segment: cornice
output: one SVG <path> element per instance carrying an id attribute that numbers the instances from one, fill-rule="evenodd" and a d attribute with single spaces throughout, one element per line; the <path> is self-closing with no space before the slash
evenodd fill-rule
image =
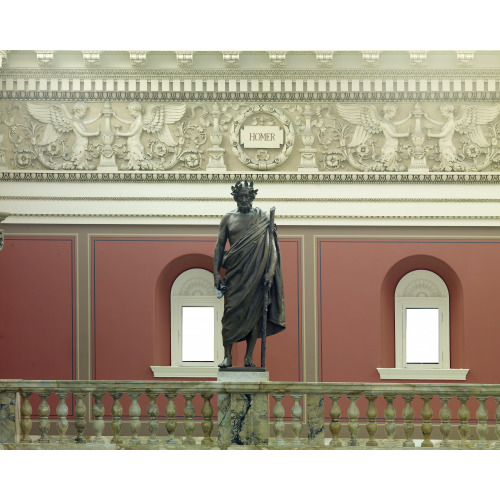
<path id="1" fill-rule="evenodd" d="M 291 219 L 295 220 L 299 219 L 348 220 L 411 220 L 415 221 L 422 220 L 448 221 L 457 220 L 463 221 L 468 220 L 496 221 L 500 220 L 500 216 L 472 216 L 452 215 L 448 216 L 444 215 L 340 215 L 332 215 L 302 214 L 300 215 L 286 215 L 282 217 L 278 216 L 275 219 Z M 10 213 L 8 217 L 12 218 L 16 217 L 23 218 L 27 217 L 32 218 L 100 218 L 123 219 L 127 218 L 142 219 L 215 219 L 219 220 L 225 213 L 205 214 L 165 214 L 145 213 L 141 214 L 133 213 L 128 214 L 122 213 L 118 214 L 78 213 Z"/>
<path id="2" fill-rule="evenodd" d="M 241 180 L 253 181 L 258 183 L 297 184 L 461 184 L 469 185 L 490 184 L 500 184 L 500 173 L 431 173 L 425 174 L 399 173 L 339 173 L 293 173 L 271 172 L 262 173 L 242 172 L 211 173 L 201 172 L 120 172 L 101 173 L 93 172 L 62 172 L 54 171 L 50 172 L 30 171 L 0 171 L 0 182 L 29 182 L 124 183 L 144 182 L 155 183 L 234 183 Z"/>
<path id="3" fill-rule="evenodd" d="M 500 198 L 353 198 L 298 198 L 300 197 L 288 198 L 278 197 L 268 198 L 259 196 L 259 202 L 282 203 L 356 203 L 421 203 L 425 204 L 432 203 L 500 203 Z M 1 199 L 5 201 L 41 201 L 60 202 L 64 203 L 71 202 L 160 202 L 196 202 L 200 203 L 215 202 L 234 202 L 233 198 L 229 197 L 143 197 L 139 196 L 135 197 L 120 197 L 116 196 L 100 197 L 94 196 L 90 197 L 86 196 L 71 197 L 53 196 L 2 196 Z"/>
<path id="4" fill-rule="evenodd" d="M 6 78 L 105 78 L 122 78 L 126 79 L 143 78 L 172 78 L 185 79 L 189 78 L 202 79 L 218 78 L 233 79 L 271 79 L 280 78 L 284 79 L 337 78 L 383 78 L 415 78 L 419 79 L 424 78 L 432 79 L 437 78 L 500 78 L 500 68 L 461 68 L 439 69 L 419 68 L 397 69 L 375 68 L 355 68 L 297 69 L 278 68 L 260 69 L 223 68 L 217 69 L 196 69 L 184 68 L 180 69 L 128 68 L 124 69 L 114 68 L 17 68 L 1 67 L 0 76 Z"/>

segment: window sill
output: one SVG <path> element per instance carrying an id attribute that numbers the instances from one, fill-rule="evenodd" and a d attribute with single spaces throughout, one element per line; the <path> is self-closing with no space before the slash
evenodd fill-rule
<path id="1" fill-rule="evenodd" d="M 402 379 L 409 380 L 413 379 L 424 380 L 466 380 L 466 376 L 469 370 L 470 369 L 418 369 L 396 368 L 377 368 L 381 379 Z"/>
<path id="2" fill-rule="evenodd" d="M 190 367 L 184 366 L 180 367 L 172 366 L 150 366 L 151 370 L 153 371 L 154 377 L 163 377 L 182 378 L 186 377 L 207 378 L 216 378 L 219 370 L 218 366 L 202 367 Z"/>

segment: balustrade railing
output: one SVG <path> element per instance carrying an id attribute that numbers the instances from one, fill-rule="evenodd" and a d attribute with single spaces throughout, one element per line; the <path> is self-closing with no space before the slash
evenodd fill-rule
<path id="1" fill-rule="evenodd" d="M 500 385 L 444 384 L 409 384 L 242 382 L 174 381 L 0 381 L 0 447 L 9 448 L 182 448 L 195 449 L 252 446 L 222 439 L 222 425 L 241 426 L 237 410 L 229 414 L 218 403 L 222 396 L 242 396 L 248 400 L 263 394 L 267 396 L 267 411 L 260 409 L 258 417 L 267 419 L 264 433 L 253 447 L 266 448 L 327 448 L 332 449 L 373 448 L 457 448 L 500 449 Z M 6 411 L 6 402 L 17 394 L 20 401 L 18 415 L 15 419 Z"/>

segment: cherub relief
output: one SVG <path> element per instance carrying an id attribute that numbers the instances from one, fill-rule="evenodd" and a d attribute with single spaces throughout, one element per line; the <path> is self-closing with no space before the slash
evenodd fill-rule
<path id="1" fill-rule="evenodd" d="M 42 139 L 37 143 L 41 146 L 46 146 L 57 141 L 63 133 L 68 133 L 72 131 L 75 135 L 75 140 L 73 144 L 71 157 L 69 161 L 71 168 L 75 168 L 79 170 L 87 170 L 96 169 L 95 165 L 87 162 L 87 155 L 89 137 L 95 137 L 100 134 L 100 130 L 93 132 L 87 132 L 86 126 L 96 121 L 101 117 L 101 113 L 89 120 L 83 120 L 89 107 L 83 102 L 76 102 L 71 113 L 64 104 L 54 103 L 42 103 L 28 102 L 27 105 L 28 112 L 35 118 L 46 125 Z M 68 168 L 68 162 L 61 162 L 61 168 Z"/>
<path id="2" fill-rule="evenodd" d="M 382 132 L 385 138 L 385 141 L 381 148 L 381 155 L 378 161 L 381 165 L 381 170 L 394 171 L 399 170 L 397 161 L 398 139 L 409 136 L 410 130 L 406 132 L 396 132 L 396 126 L 403 124 L 411 118 L 411 113 L 405 118 L 399 121 L 393 121 L 398 109 L 397 105 L 393 103 L 388 103 L 383 106 L 384 116 L 380 116 L 375 106 L 370 104 L 345 104 L 337 103 L 337 109 L 339 114 L 343 119 L 356 126 L 353 136 L 347 148 L 357 148 L 368 142 L 372 135 Z"/>
<path id="3" fill-rule="evenodd" d="M 149 169 L 150 167 L 146 158 L 144 145 L 141 141 L 141 135 L 143 131 L 150 133 L 170 148 L 178 146 L 178 141 L 176 141 L 171 132 L 168 125 L 176 122 L 181 119 L 187 109 L 185 103 L 172 103 L 154 106 L 147 116 L 143 116 L 144 112 L 143 106 L 138 102 L 133 102 L 128 105 L 127 109 L 134 119 L 130 120 L 124 119 L 120 117 L 114 112 L 114 117 L 121 122 L 130 125 L 128 132 L 120 132 L 117 126 L 116 135 L 122 137 L 127 137 L 127 145 L 129 157 L 128 169 L 138 170 L 142 168 Z"/>
<path id="4" fill-rule="evenodd" d="M 473 169 L 470 165 L 462 161 L 458 158 L 456 148 L 453 142 L 454 133 L 457 132 L 466 136 L 475 144 L 481 148 L 489 148 L 491 145 L 485 137 L 481 129 L 481 125 L 485 125 L 495 119 L 500 110 L 500 104 L 496 104 L 488 106 L 470 105 L 462 106 L 456 119 L 454 115 L 454 106 L 450 103 L 443 103 L 438 107 L 445 120 L 439 121 L 431 118 L 425 113 L 425 118 L 431 123 L 441 127 L 440 132 L 434 133 L 428 131 L 428 137 L 433 138 L 439 138 L 438 145 L 441 156 L 440 170 L 449 171 L 461 171 L 467 169 Z"/>

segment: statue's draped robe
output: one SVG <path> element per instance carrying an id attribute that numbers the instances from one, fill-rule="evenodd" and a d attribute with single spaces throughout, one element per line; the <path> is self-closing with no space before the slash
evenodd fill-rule
<path id="1" fill-rule="evenodd" d="M 243 341 L 257 323 L 259 327 L 259 337 L 262 337 L 262 319 L 265 290 L 263 280 L 270 255 L 269 216 L 259 208 L 255 208 L 255 213 L 245 234 L 226 251 L 221 266 L 226 269 L 225 282 L 227 289 L 225 294 L 224 313 L 222 321 L 222 333 L 224 346 L 230 345 L 236 342 Z M 280 253 L 276 233 L 273 228 L 273 237 L 277 253 L 277 264 L 269 296 L 269 300 L 266 335 L 272 335 L 285 329 L 285 317 L 283 284 Z"/>

